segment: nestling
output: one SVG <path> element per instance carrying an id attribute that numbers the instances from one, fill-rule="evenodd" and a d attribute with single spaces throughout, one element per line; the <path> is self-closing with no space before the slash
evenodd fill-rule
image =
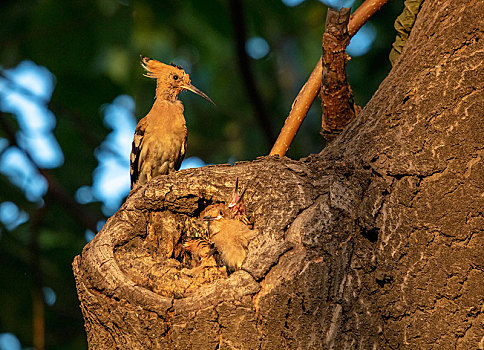
<path id="1" fill-rule="evenodd" d="M 131 188 L 147 182 L 153 177 L 166 174 L 178 170 L 185 155 L 187 143 L 187 129 L 183 113 L 184 109 L 182 103 L 177 98 L 179 93 L 184 90 L 191 91 L 201 96 L 213 104 L 213 102 L 208 96 L 192 85 L 188 74 L 179 66 L 164 64 L 156 60 L 141 56 L 142 66 L 146 71 L 145 76 L 156 79 L 156 99 L 149 113 L 139 121 L 135 131 L 130 159 Z"/>
<path id="2" fill-rule="evenodd" d="M 246 189 L 239 195 L 239 179 L 237 178 L 232 200 L 231 201 L 228 206 L 230 210 L 230 214 L 231 218 L 237 219 L 245 224 L 249 224 L 249 221 L 246 215 L 246 207 L 243 199 Z"/>
<path id="3" fill-rule="evenodd" d="M 207 240 L 203 238 L 199 238 L 197 239 L 193 239 L 188 241 L 183 244 L 184 249 L 189 252 L 192 258 L 192 268 L 196 267 L 205 262 L 213 253 L 214 248 L 211 243 Z"/>
<path id="4" fill-rule="evenodd" d="M 210 235 L 210 239 L 214 246 L 220 255 L 229 272 L 232 272 L 240 268 L 246 257 L 250 240 L 256 236 L 257 230 L 252 230 L 245 224 L 239 220 L 227 217 L 226 212 L 216 205 L 207 210 L 203 219 L 208 222 L 208 227 Z"/>

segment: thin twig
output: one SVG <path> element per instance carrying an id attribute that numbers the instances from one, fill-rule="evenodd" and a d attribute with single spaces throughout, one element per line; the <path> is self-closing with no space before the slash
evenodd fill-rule
<path id="1" fill-rule="evenodd" d="M 46 209 L 46 205 L 43 207 L 37 209 L 31 219 L 30 224 L 31 233 L 29 249 L 30 253 L 31 275 L 33 285 L 32 292 L 32 298 L 33 308 L 32 312 L 33 322 L 33 345 L 36 350 L 45 350 L 45 306 L 43 292 L 42 288 L 43 284 L 43 274 L 41 266 L 41 256 L 39 244 L 39 235 L 40 227 L 45 216 Z"/>
<path id="2" fill-rule="evenodd" d="M 274 155 L 284 156 L 288 149 L 291 143 L 314 100 L 321 86 L 322 74 L 322 64 L 320 59 L 310 76 L 308 80 L 302 88 L 293 103 L 288 117 L 270 153 L 271 156 Z"/>
<path id="3" fill-rule="evenodd" d="M 350 37 L 354 36 L 363 25 L 380 9 L 383 5 L 390 0 L 367 0 L 361 4 L 355 12 L 351 15 L 349 24 L 348 25 L 348 32 Z"/>
<path id="4" fill-rule="evenodd" d="M 277 155 L 281 157 L 285 155 L 309 109 L 321 86 L 322 74 L 322 60 L 320 58 L 308 80 L 299 93 L 294 102 L 288 117 L 269 155 Z M 377 12 L 388 0 L 366 0 L 353 14 L 348 25 L 349 36 L 353 36 L 373 14 Z"/>

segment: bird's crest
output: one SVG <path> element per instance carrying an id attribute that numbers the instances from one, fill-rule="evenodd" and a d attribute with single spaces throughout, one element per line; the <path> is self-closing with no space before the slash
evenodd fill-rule
<path id="1" fill-rule="evenodd" d="M 140 55 L 141 59 L 141 63 L 142 67 L 146 70 L 145 76 L 151 78 L 158 78 L 164 75 L 168 72 L 173 71 L 175 68 L 182 71 L 184 74 L 184 70 L 179 66 L 172 64 L 168 65 L 154 59 Z"/>
<path id="2" fill-rule="evenodd" d="M 179 69 L 184 70 L 181 66 L 174 64 L 176 63 L 171 62 L 170 65 Z"/>

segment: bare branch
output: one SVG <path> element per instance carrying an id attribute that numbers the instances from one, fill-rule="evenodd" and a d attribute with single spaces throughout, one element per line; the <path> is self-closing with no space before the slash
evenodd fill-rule
<path id="1" fill-rule="evenodd" d="M 350 37 L 354 36 L 363 25 L 380 9 L 383 5 L 390 0 L 367 0 L 361 4 L 358 8 L 352 15 L 350 19 L 348 26 L 348 32 Z"/>
<path id="2" fill-rule="evenodd" d="M 269 155 L 277 155 L 281 157 L 285 155 L 309 109 L 321 86 L 322 74 L 322 60 L 320 58 L 308 80 L 301 90 L 293 103 L 291 110 L 282 130 Z M 348 30 L 350 37 L 354 35 L 373 14 L 385 4 L 389 0 L 366 0 L 355 12 L 351 18 L 348 26 Z"/>

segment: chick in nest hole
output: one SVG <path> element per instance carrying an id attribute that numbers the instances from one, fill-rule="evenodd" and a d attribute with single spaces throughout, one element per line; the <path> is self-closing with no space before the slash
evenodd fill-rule
<path id="1" fill-rule="evenodd" d="M 213 256 L 221 263 L 226 266 L 229 273 L 234 271 L 240 268 L 247 254 L 249 241 L 255 237 L 257 233 L 248 226 L 249 221 L 246 215 L 246 207 L 243 200 L 243 195 L 246 193 L 239 194 L 238 183 L 238 178 L 236 184 L 232 198 L 228 205 L 221 203 L 210 205 L 200 214 L 200 218 L 207 223 L 208 234 L 207 238 L 203 237 L 196 239 L 189 240 L 184 244 L 184 248 L 192 255 L 192 264 L 198 265 L 203 264 Z"/>
<path id="2" fill-rule="evenodd" d="M 249 242 L 257 235 L 257 231 L 249 228 L 249 226 L 243 222 L 226 215 L 226 212 L 215 207 L 209 209 L 203 218 L 208 224 L 208 229 L 210 236 L 210 240 L 213 245 L 215 250 L 219 253 L 220 257 L 228 272 L 232 272 L 241 268 L 243 262 L 247 255 Z"/>

